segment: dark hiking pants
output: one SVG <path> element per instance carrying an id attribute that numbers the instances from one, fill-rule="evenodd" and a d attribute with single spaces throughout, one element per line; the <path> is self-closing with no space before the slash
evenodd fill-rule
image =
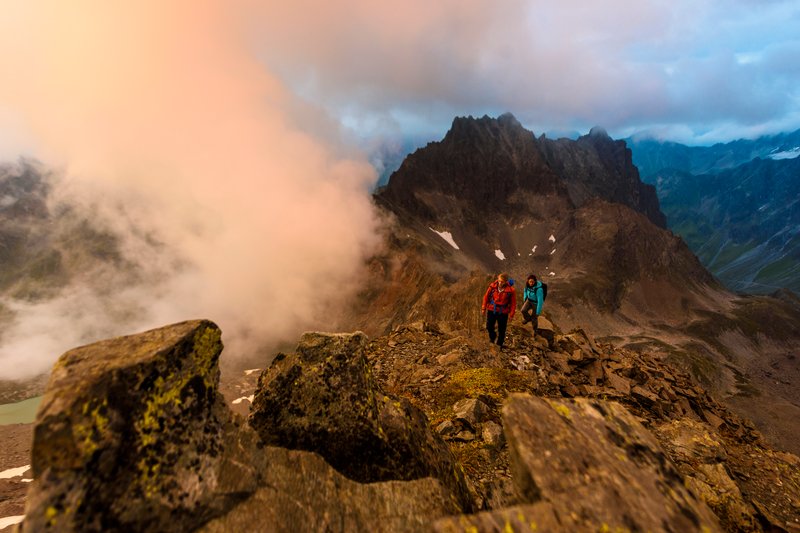
<path id="1" fill-rule="evenodd" d="M 520 311 L 521 311 L 526 322 L 531 322 L 532 324 L 533 331 L 536 332 L 538 325 L 538 315 L 535 314 L 536 305 L 537 304 L 530 300 L 525 300 L 522 307 Z"/>
<path id="2" fill-rule="evenodd" d="M 487 311 L 487 322 L 486 326 L 489 336 L 490 342 L 495 343 L 502 347 L 504 343 L 508 318 L 508 314 L 499 312 Z M 495 324 L 497 324 L 497 333 L 495 330 Z"/>

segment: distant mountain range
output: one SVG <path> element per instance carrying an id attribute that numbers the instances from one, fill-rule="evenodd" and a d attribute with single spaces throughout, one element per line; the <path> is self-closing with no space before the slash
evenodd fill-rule
<path id="1" fill-rule="evenodd" d="M 633 137 L 626 140 L 633 153 L 633 160 L 644 180 L 663 169 L 671 169 L 696 174 L 714 173 L 739 166 L 756 159 L 771 159 L 775 160 L 790 159 L 800 156 L 800 129 L 793 132 L 761 137 L 754 140 L 741 139 L 727 143 L 720 143 L 710 146 L 688 146 L 680 143 Z"/>
<path id="2" fill-rule="evenodd" d="M 783 288 L 800 292 L 800 168 L 800 130 L 790 133 L 705 147 L 691 147 L 675 143 L 646 140 L 630 140 L 634 160 L 644 181 L 655 185 L 670 229 L 683 237 L 689 246 L 711 272 L 727 286 L 736 291 L 765 294 Z"/>

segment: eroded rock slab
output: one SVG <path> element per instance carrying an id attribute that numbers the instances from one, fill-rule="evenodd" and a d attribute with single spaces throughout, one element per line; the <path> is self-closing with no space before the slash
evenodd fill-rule
<path id="1" fill-rule="evenodd" d="M 406 532 L 426 531 L 435 519 L 459 512 L 459 507 L 453 500 L 449 491 L 437 479 L 427 478 L 410 481 L 392 481 L 364 484 L 353 481 L 338 473 L 315 453 L 271 447 L 264 447 L 259 460 L 264 462 L 262 486 L 255 493 L 224 516 L 213 520 L 200 530 L 205 533 L 226 533 L 236 531 L 283 532 L 314 531 L 341 532 L 367 531 Z"/>
<path id="2" fill-rule="evenodd" d="M 526 523 L 550 523 L 554 518 L 564 527 L 582 530 L 591 530 L 670 531 L 719 531 L 717 519 L 706 506 L 686 489 L 682 477 L 671 463 L 655 439 L 625 408 L 614 402 L 583 399 L 555 401 L 514 393 L 503 408 L 503 420 L 510 453 L 515 482 L 524 499 L 533 505 L 545 501 L 547 513 L 541 516 L 537 510 L 541 505 L 527 506 L 521 511 Z"/>
<path id="3" fill-rule="evenodd" d="M 278 357 L 260 378 L 249 421 L 266 445 L 317 452 L 339 471 L 351 479 L 363 482 L 418 479 L 426 477 L 436 477 L 447 487 L 465 510 L 471 505 L 463 474 L 444 441 L 432 431 L 425 415 L 406 400 L 385 395 L 374 380 L 365 354 L 367 339 L 363 333 L 347 334 L 308 333 L 303 335 L 295 353 Z"/>

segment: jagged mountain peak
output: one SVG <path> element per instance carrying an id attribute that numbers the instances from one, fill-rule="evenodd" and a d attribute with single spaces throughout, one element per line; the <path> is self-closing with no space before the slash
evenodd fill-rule
<path id="1" fill-rule="evenodd" d="M 500 131 L 509 132 L 525 132 L 529 133 L 511 112 L 506 112 L 494 118 L 487 115 L 477 118 L 470 115 L 469 116 L 455 117 L 452 123 L 451 128 L 448 134 L 458 135 L 469 131 L 480 132 Z"/>
<path id="2" fill-rule="evenodd" d="M 430 143 L 407 157 L 396 172 L 392 174 L 386 187 L 375 194 L 378 201 L 397 213 L 402 212 L 417 220 L 431 224 L 444 223 L 449 220 L 458 223 L 467 222 L 481 233 L 485 231 L 482 218 L 497 218 L 507 222 L 515 213 L 507 207 L 522 196 L 549 195 L 560 198 L 562 203 L 568 202 L 568 190 L 548 165 L 532 133 L 524 128 L 512 115 L 506 114 L 498 118 L 482 117 L 459 117 L 454 120 L 451 128 L 441 141 Z"/>
<path id="3" fill-rule="evenodd" d="M 441 142 L 448 146 L 473 149 L 483 153 L 498 151 L 512 153 L 521 151 L 525 152 L 530 146 L 535 145 L 535 139 L 533 133 L 525 128 L 511 113 L 506 113 L 495 118 L 485 115 L 479 118 L 475 118 L 471 116 L 454 118 L 450 129 L 443 138 Z M 531 153 L 526 157 L 532 157 Z"/>
<path id="4" fill-rule="evenodd" d="M 509 112 L 498 117 L 456 117 L 442 141 L 433 142 L 411 154 L 390 178 L 388 185 L 377 194 L 381 202 L 412 214 L 416 218 L 435 223 L 447 217 L 461 220 L 465 211 L 480 212 L 489 211 L 507 220 L 512 217 L 507 206 L 515 204 L 536 204 L 530 197 L 548 197 L 561 208 L 579 207 L 593 197 L 625 205 L 642 213 L 658 226 L 664 228 L 667 222 L 660 210 L 654 187 L 642 183 L 625 142 L 612 139 L 603 128 L 597 126 L 578 140 L 537 138 Z M 453 201 L 460 205 L 453 210 Z"/>

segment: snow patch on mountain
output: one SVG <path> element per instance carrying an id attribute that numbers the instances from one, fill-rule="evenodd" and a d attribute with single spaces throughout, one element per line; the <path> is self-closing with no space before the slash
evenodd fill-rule
<path id="1" fill-rule="evenodd" d="M 496 257 L 497 257 L 501 260 L 505 260 L 506 258 L 502 251 L 503 250 L 497 249 L 494 252 Z"/>
<path id="2" fill-rule="evenodd" d="M 26 515 L 14 515 L 16 516 L 11 516 L 0 518 L 0 529 L 4 529 L 11 525 L 17 524 L 23 521 Z"/>
<path id="3" fill-rule="evenodd" d="M 440 232 L 432 228 L 428 228 L 432 231 L 436 233 L 456 250 L 460 249 L 458 245 L 455 242 L 453 238 L 451 233 L 447 231 Z"/>
<path id="4" fill-rule="evenodd" d="M 793 148 L 779 152 L 775 153 L 771 153 L 768 157 L 774 160 L 792 159 L 796 158 L 800 156 L 800 147 L 793 147 Z"/>
<path id="5" fill-rule="evenodd" d="M 25 465 L 20 467 L 8 469 L 0 472 L 0 479 L 9 479 L 15 477 L 21 476 L 32 467 L 29 465 Z"/>
<path id="6" fill-rule="evenodd" d="M 254 399 L 254 395 L 250 395 L 250 396 L 241 397 L 236 399 L 231 402 L 233 404 L 239 404 L 246 400 L 250 403 L 252 404 Z"/>

